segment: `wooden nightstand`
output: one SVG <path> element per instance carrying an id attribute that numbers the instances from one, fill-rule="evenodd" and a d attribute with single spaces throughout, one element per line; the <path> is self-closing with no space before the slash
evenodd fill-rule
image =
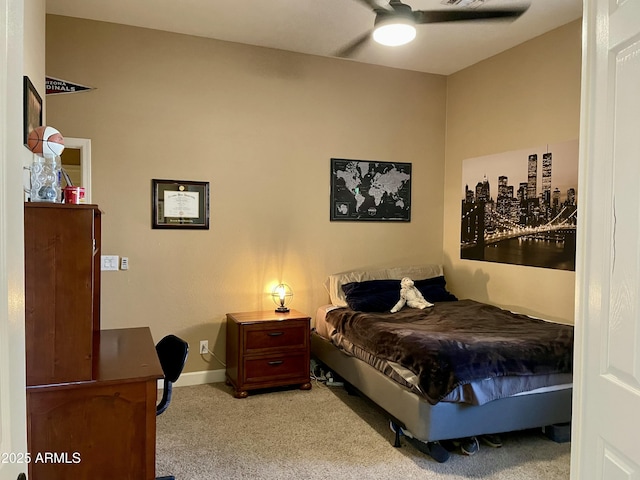
<path id="1" fill-rule="evenodd" d="M 287 313 L 277 313 L 272 310 L 258 312 L 227 313 L 227 384 L 233 385 L 236 398 L 244 398 L 248 395 L 247 391 L 299 383 L 302 390 L 308 390 L 312 387 L 309 379 L 310 333 L 310 317 L 294 310 Z"/>
<path id="2" fill-rule="evenodd" d="M 227 313 L 226 350 L 226 382 L 235 388 L 235 398 L 245 398 L 250 390 L 297 384 L 304 390 L 311 389 L 310 376 L 310 317 L 300 312 L 293 310 L 287 313 L 277 313 L 272 310 L 268 311 Z"/>

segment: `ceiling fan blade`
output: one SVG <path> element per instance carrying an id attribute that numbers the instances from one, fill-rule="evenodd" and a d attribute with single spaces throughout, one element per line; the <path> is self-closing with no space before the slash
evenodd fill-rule
<path id="1" fill-rule="evenodd" d="M 368 31 L 360 36 L 350 43 L 336 52 L 333 56 L 339 57 L 346 58 L 350 57 L 366 43 L 370 40 L 372 31 Z"/>
<path id="2" fill-rule="evenodd" d="M 387 3 L 387 5 L 381 4 L 375 0 L 356 0 L 365 5 L 374 11 L 383 10 L 390 10 L 390 9 Z"/>
<path id="3" fill-rule="evenodd" d="M 528 5 L 524 7 L 505 9 L 480 9 L 458 10 L 413 11 L 416 24 L 442 23 L 449 22 L 466 21 L 489 20 L 514 19 L 522 15 L 528 9 Z"/>

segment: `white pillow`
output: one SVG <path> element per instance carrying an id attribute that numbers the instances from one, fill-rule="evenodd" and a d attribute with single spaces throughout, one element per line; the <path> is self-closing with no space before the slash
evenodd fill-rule
<path id="1" fill-rule="evenodd" d="M 324 285 L 330 297 L 331 303 L 336 306 L 344 307 L 348 306 L 345 295 L 342 289 L 342 285 L 353 282 L 359 282 L 371 280 L 390 279 L 401 279 L 406 276 L 414 280 L 420 280 L 437 277 L 443 275 L 443 270 L 442 265 L 436 264 L 427 264 L 425 265 L 417 265 L 370 270 L 357 270 L 338 273 L 329 276 L 325 282 Z"/>

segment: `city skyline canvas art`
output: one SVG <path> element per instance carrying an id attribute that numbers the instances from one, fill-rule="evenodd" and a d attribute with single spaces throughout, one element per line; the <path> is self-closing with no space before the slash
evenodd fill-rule
<path id="1" fill-rule="evenodd" d="M 578 139 L 569 141 L 532 148 L 467 159 L 462 164 L 461 219 L 460 255 L 462 259 L 485 261 L 575 271 L 575 257 L 578 198 Z"/>

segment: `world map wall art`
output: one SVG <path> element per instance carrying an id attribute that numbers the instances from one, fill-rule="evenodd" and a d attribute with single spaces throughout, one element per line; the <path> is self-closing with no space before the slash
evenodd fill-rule
<path id="1" fill-rule="evenodd" d="M 463 259 L 505 263 L 574 271 L 575 267 L 578 196 L 578 140 L 560 143 L 464 160 L 462 164 L 461 217 L 461 233 L 460 254 Z"/>
<path id="2" fill-rule="evenodd" d="M 331 206 L 330 221 L 396 221 L 409 222 L 411 211 L 411 163 L 388 162 L 364 160 L 355 160 L 331 158 Z"/>

